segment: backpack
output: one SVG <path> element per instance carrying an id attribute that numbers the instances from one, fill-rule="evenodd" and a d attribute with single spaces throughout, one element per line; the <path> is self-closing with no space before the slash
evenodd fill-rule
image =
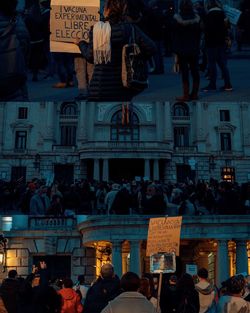
<path id="1" fill-rule="evenodd" d="M 148 87 L 148 70 L 146 61 L 142 57 L 140 49 L 138 45 L 135 41 L 135 29 L 131 24 L 131 34 L 129 39 L 129 43 L 124 45 L 122 49 L 122 82 L 124 87 L 137 91 L 142 91 Z"/>
<path id="2" fill-rule="evenodd" d="M 19 41 L 16 34 L 16 20 L 12 19 L 9 24 L 6 28 L 4 32 L 0 36 L 0 97 L 5 97 L 9 96 L 15 92 L 25 83 L 26 79 L 26 69 L 24 57 Z"/>

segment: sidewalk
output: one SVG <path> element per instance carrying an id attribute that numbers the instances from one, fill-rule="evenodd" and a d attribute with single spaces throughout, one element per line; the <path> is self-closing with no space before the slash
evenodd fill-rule
<path id="1" fill-rule="evenodd" d="M 240 52 L 236 51 L 231 54 L 228 62 L 233 88 L 234 88 L 232 92 L 220 92 L 200 93 L 200 101 L 218 101 L 235 102 L 250 101 L 250 50 L 244 50 Z M 165 59 L 165 73 L 161 75 L 150 75 L 149 79 L 150 87 L 145 91 L 134 99 L 134 101 L 152 102 L 153 101 L 175 101 L 175 97 L 182 94 L 181 85 L 181 78 L 179 74 L 175 74 L 172 69 L 173 59 L 170 57 Z M 41 74 L 38 82 L 32 82 L 30 76 L 29 79 L 28 86 L 30 101 L 73 101 L 78 92 L 75 81 L 75 87 L 62 89 L 58 89 L 52 88 L 52 85 L 58 81 L 56 76 L 52 78 L 44 80 Z M 204 73 L 201 73 L 201 79 L 200 88 L 205 87 L 208 83 L 207 79 L 204 77 Z M 224 85 L 222 80 L 218 79 L 217 86 L 218 88 Z M 220 74 L 218 70 L 218 75 L 220 78 Z"/>

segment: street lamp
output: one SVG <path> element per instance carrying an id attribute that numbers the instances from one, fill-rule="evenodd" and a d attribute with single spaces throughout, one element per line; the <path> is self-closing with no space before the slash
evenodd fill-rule
<path id="1" fill-rule="evenodd" d="M 5 238 L 3 233 L 0 233 L 0 265 L 4 266 L 3 267 L 3 272 L 5 272 L 6 264 L 6 258 L 7 246 L 7 242 L 8 242 L 7 238 Z"/>

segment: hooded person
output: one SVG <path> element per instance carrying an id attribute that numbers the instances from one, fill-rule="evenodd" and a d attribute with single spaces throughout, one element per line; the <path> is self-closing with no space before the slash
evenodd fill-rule
<path id="1" fill-rule="evenodd" d="M 62 304 L 61 313 L 81 313 L 83 312 L 83 308 L 79 294 L 74 290 L 73 289 L 73 282 L 71 279 L 67 278 L 65 278 L 63 282 L 63 288 L 57 292 L 59 293 L 57 294 L 61 295 L 62 299 Z"/>

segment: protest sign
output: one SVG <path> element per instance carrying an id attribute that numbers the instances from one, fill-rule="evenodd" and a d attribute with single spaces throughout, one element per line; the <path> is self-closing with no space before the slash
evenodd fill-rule
<path id="1" fill-rule="evenodd" d="M 242 12 L 239 10 L 235 8 L 231 7 L 228 5 L 224 5 L 223 8 L 225 13 L 231 24 L 236 25 L 237 25 L 239 18 Z"/>
<path id="2" fill-rule="evenodd" d="M 169 253 L 171 254 L 165 253 L 158 253 L 150 256 L 150 272 L 153 273 L 172 273 L 176 272 L 176 258 L 174 253 Z"/>
<path id="3" fill-rule="evenodd" d="M 50 36 L 50 50 L 53 52 L 57 52 L 80 53 L 79 47 L 73 43 L 77 38 L 87 41 L 89 40 L 89 33 L 90 29 L 95 23 L 99 21 L 100 0 L 52 0 L 51 3 L 50 26 L 51 35 Z"/>
<path id="4" fill-rule="evenodd" d="M 147 246 L 146 255 L 149 256 L 161 252 L 170 253 L 174 253 L 178 256 L 179 255 L 180 237 L 182 219 L 181 215 L 177 217 L 172 217 L 152 218 L 150 219 L 148 231 Z"/>
<path id="5" fill-rule="evenodd" d="M 192 276 L 197 275 L 197 265 L 193 264 L 186 264 L 186 273 L 191 275 Z"/>

